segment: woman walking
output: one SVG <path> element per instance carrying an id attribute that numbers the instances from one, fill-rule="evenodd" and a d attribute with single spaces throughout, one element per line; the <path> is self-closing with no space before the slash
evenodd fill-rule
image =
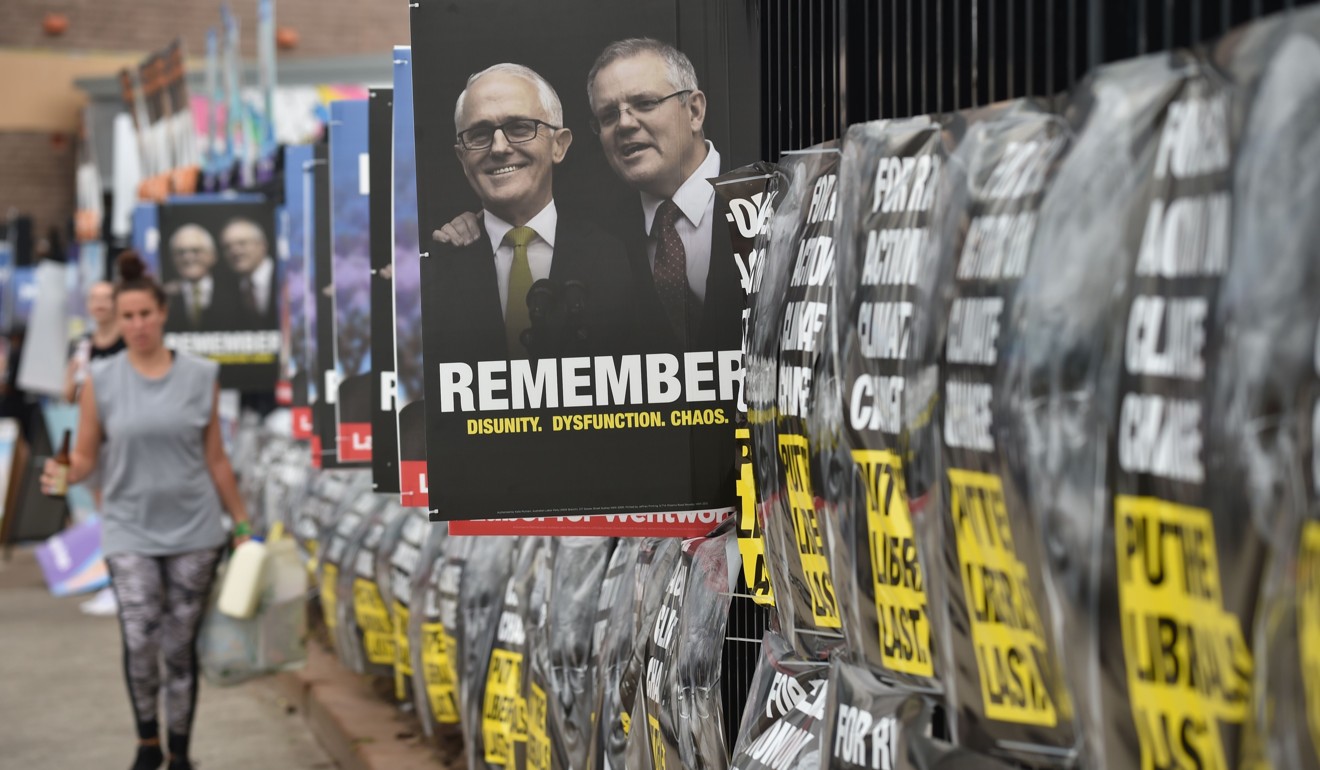
<path id="1" fill-rule="evenodd" d="M 226 509 L 236 523 L 233 541 L 239 543 L 250 535 L 247 512 L 222 443 L 216 409 L 218 364 L 164 347 L 163 333 L 167 312 L 166 296 L 134 251 L 118 257 L 119 280 L 114 289 L 115 312 L 127 350 L 94 363 L 80 395 L 79 432 L 68 475 L 70 483 L 85 479 L 101 460 L 103 498 L 103 547 L 119 609 L 126 679 L 140 740 L 133 770 L 158 770 L 166 760 L 158 718 L 158 694 L 164 692 L 169 770 L 190 770 L 189 746 L 198 686 L 196 648 L 197 634 L 224 546 L 229 540 L 221 518 Z M 58 469 L 49 461 L 42 476 L 43 488 L 51 488 Z"/>

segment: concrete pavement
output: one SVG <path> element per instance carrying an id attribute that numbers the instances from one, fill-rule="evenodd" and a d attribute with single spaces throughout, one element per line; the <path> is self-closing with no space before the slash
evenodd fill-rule
<path id="1" fill-rule="evenodd" d="M 135 749 L 133 722 L 122 676 L 120 637 L 116 618 L 83 616 L 77 606 L 88 597 L 52 598 L 47 591 L 34 557 L 28 549 L 16 548 L 9 562 L 0 561 L 0 767 L 28 770 L 114 770 L 130 766 Z M 201 685 L 192 752 L 201 770 L 322 770 L 339 767 L 320 744 L 276 680 L 271 677 L 229 688 Z"/>

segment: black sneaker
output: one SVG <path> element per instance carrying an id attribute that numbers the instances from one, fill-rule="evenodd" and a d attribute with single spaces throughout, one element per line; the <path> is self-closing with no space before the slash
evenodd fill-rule
<path id="1" fill-rule="evenodd" d="M 134 763 L 130 770 L 159 770 L 165 761 L 165 755 L 159 745 L 139 745 Z"/>

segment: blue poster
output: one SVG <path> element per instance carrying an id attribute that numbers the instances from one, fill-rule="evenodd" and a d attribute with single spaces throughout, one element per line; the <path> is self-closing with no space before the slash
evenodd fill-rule
<path id="1" fill-rule="evenodd" d="M 400 482 L 402 504 L 408 506 L 426 506 L 427 498 L 424 405 L 423 400 L 422 333 L 420 299 L 420 252 L 417 213 L 413 94 L 413 81 L 410 47 L 396 47 L 394 51 L 393 131 L 394 135 L 394 262 L 393 267 L 396 344 L 396 407 L 399 413 L 398 428 Z"/>
<path id="2" fill-rule="evenodd" d="M 160 237 L 158 220 L 159 216 L 158 205 L 154 203 L 138 203 L 133 212 L 132 229 L 132 247 L 139 253 L 146 265 L 149 273 L 160 279 L 161 275 L 159 256 Z"/>
<path id="3" fill-rule="evenodd" d="M 288 237 L 288 257 L 285 268 L 288 303 L 289 355 L 283 375 L 292 385 L 291 404 L 295 439 L 310 439 L 312 430 L 308 388 L 309 384 L 307 350 L 309 337 L 307 315 L 314 303 L 308 303 L 308 271 L 311 265 L 310 253 L 312 201 L 305 193 L 305 168 L 314 160 L 313 147 L 309 145 L 285 147 L 285 207 Z"/>
<path id="4" fill-rule="evenodd" d="M 343 100 L 331 103 L 330 156 L 332 263 L 334 295 L 334 360 L 339 389 L 335 401 L 339 459 L 345 463 L 370 461 L 370 280 L 371 276 L 369 214 L 368 100 Z"/>
<path id="5" fill-rule="evenodd" d="M 13 326 L 26 326 L 30 317 L 37 293 L 36 268 L 32 266 L 16 267 L 13 274 L 14 312 L 12 320 Z"/>
<path id="6" fill-rule="evenodd" d="M 12 326 L 13 306 L 14 302 L 10 292 L 13 284 L 13 251 L 8 241 L 0 241 L 0 332 L 7 333 Z"/>

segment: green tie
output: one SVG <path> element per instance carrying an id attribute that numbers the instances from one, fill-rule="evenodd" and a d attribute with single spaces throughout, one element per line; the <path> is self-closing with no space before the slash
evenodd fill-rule
<path id="1" fill-rule="evenodd" d="M 520 338 L 522 331 L 530 327 L 530 319 L 526 299 L 533 282 L 526 246 L 537 235 L 531 227 L 524 226 L 514 228 L 506 234 L 504 241 L 513 245 L 514 254 L 508 282 L 505 319 L 508 350 L 510 356 L 522 356 L 524 350 Z"/>

